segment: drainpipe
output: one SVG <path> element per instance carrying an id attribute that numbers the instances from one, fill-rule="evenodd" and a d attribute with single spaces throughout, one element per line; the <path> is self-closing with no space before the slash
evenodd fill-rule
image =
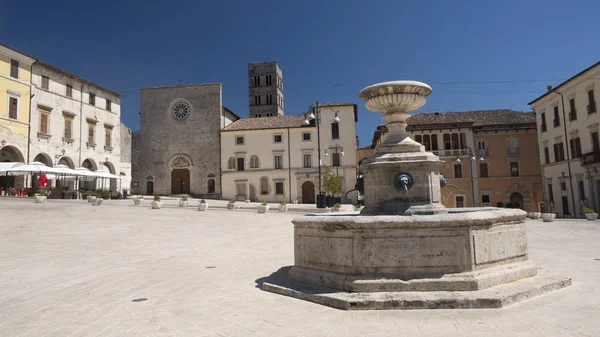
<path id="1" fill-rule="evenodd" d="M 33 85 L 32 81 L 33 75 L 32 77 L 33 71 L 33 65 L 38 61 L 34 61 L 31 66 L 30 75 L 30 90 L 29 94 L 30 98 L 29 107 L 29 115 L 28 132 L 27 153 L 27 158 L 26 163 L 30 163 L 30 157 L 31 137 L 31 126 L 32 106 L 32 97 L 33 99 L 32 92 Z"/>
<path id="2" fill-rule="evenodd" d="M 287 131 L 288 139 L 287 137 L 288 147 L 288 171 L 289 177 L 288 182 L 289 188 L 288 186 L 289 196 L 289 202 L 292 203 L 291 188 L 292 184 L 291 179 L 291 142 L 290 133 L 290 129 L 288 126 Z"/>
<path id="3" fill-rule="evenodd" d="M 83 131 L 82 133 L 83 125 L 83 89 L 84 85 L 82 83 L 80 86 L 80 137 L 79 156 L 78 165 L 81 166 L 82 164 L 82 149 Z"/>
<path id="4" fill-rule="evenodd" d="M 574 195 L 572 180 L 572 175 L 570 161 L 569 148 L 568 144 L 566 121 L 567 121 L 565 113 L 564 97 L 562 93 L 560 93 L 554 89 L 553 91 L 561 96 L 562 109 L 563 115 L 563 122 L 566 152 L 567 156 L 567 160 L 569 180 L 570 190 L 572 199 L 573 209 L 573 216 L 576 217 L 577 215 L 577 211 L 575 202 Z"/>

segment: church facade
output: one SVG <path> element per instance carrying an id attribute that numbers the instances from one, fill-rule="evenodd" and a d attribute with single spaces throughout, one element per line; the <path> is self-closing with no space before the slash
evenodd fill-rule
<path id="1" fill-rule="evenodd" d="M 132 144 L 132 193 L 150 195 L 171 195 L 186 194 L 200 197 L 221 198 L 220 130 L 240 117 L 222 105 L 222 83 L 209 84 L 171 86 L 147 88 L 141 89 L 140 118 L 140 130 L 133 135 Z"/>

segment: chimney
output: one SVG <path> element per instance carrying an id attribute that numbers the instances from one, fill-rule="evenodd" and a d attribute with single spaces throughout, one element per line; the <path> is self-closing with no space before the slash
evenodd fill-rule
<path id="1" fill-rule="evenodd" d="M 547 90 L 548 92 L 552 91 L 553 87 L 550 85 L 547 86 Z"/>

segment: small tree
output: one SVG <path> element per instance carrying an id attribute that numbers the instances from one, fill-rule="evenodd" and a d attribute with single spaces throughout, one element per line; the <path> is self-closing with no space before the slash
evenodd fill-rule
<path id="1" fill-rule="evenodd" d="M 341 177 L 334 175 L 332 171 L 329 167 L 322 167 L 322 174 L 323 186 L 324 190 L 332 195 L 340 195 L 343 191 L 342 181 Z"/>

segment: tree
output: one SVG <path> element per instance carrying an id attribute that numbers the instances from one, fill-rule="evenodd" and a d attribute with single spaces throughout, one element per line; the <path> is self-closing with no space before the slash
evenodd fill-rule
<path id="1" fill-rule="evenodd" d="M 326 167 L 322 167 L 322 174 L 323 186 L 324 190 L 332 195 L 340 195 L 343 191 L 342 182 L 342 178 L 333 174 L 332 170 L 330 168 L 325 166 Z"/>

